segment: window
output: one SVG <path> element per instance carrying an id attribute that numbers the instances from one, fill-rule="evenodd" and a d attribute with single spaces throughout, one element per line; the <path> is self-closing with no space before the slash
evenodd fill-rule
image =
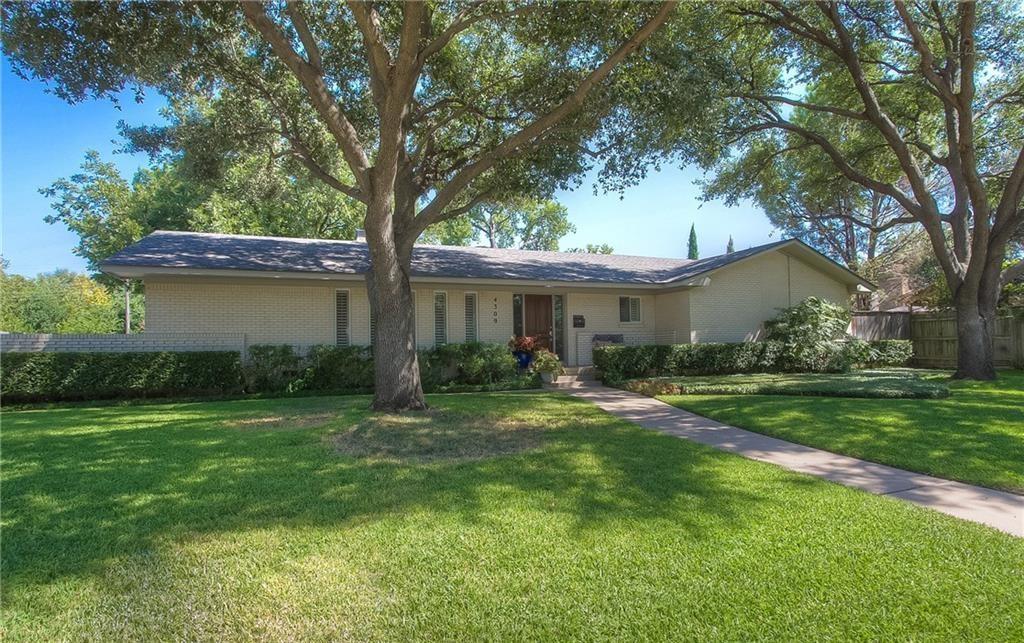
<path id="1" fill-rule="evenodd" d="M 466 342 L 474 342 L 478 341 L 478 322 L 477 317 L 478 313 L 477 302 L 477 294 L 468 292 L 465 295 L 465 338 Z"/>
<path id="2" fill-rule="evenodd" d="M 565 307 L 563 295 L 553 295 L 554 349 L 559 358 L 565 361 L 567 357 L 565 349 Z"/>
<path id="3" fill-rule="evenodd" d="M 350 343 L 349 330 L 349 291 L 345 290 L 338 290 L 336 293 L 336 344 L 339 346 L 348 346 Z"/>
<path id="4" fill-rule="evenodd" d="M 446 292 L 440 291 L 434 293 L 434 341 L 436 347 L 447 343 L 447 299 Z"/>
<path id="5" fill-rule="evenodd" d="M 636 323 L 641 321 L 640 312 L 640 297 L 619 297 L 619 312 L 620 322 L 627 323 Z"/>
<path id="6" fill-rule="evenodd" d="M 513 294 L 513 333 L 516 337 L 520 337 L 524 335 L 523 326 L 524 326 L 523 315 L 524 310 L 522 294 Z"/>

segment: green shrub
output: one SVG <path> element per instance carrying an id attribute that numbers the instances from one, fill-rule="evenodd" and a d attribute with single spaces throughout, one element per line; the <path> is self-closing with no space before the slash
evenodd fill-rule
<path id="1" fill-rule="evenodd" d="M 246 392 L 259 392 L 284 390 L 300 370 L 301 358 L 294 351 L 292 345 L 254 345 L 249 348 L 249 358 L 243 366 L 243 373 Z"/>
<path id="2" fill-rule="evenodd" d="M 808 297 L 799 304 L 783 310 L 774 318 L 765 322 L 766 338 L 784 343 L 801 343 L 805 345 L 841 339 L 845 337 L 851 314 L 844 308 L 826 300 L 815 297 Z"/>
<path id="3" fill-rule="evenodd" d="M 651 345 L 633 346 L 611 345 L 596 347 L 593 351 L 593 362 L 596 368 L 601 371 L 606 381 L 614 381 L 664 373 L 672 369 L 673 351 L 683 345 L 672 346 L 666 345 Z"/>
<path id="4" fill-rule="evenodd" d="M 739 343 L 717 343 L 676 345 L 671 347 L 671 358 L 668 363 L 669 374 L 720 374 L 769 371 L 775 369 L 782 347 L 778 342 L 743 342 Z"/>
<path id="5" fill-rule="evenodd" d="M 42 352 L 38 353 L 4 353 L 1 357 L 0 394 L 4 403 L 97 399 L 121 397 L 156 397 L 182 395 L 238 393 L 241 389 L 241 367 L 239 354 L 234 352 L 74 353 Z"/>
<path id="6" fill-rule="evenodd" d="M 790 372 L 845 372 L 854 365 L 859 354 L 866 350 L 863 346 L 849 343 L 846 331 L 850 318 L 849 312 L 844 308 L 828 301 L 815 297 L 809 297 L 797 305 L 783 310 L 773 319 L 765 322 L 766 340 L 779 342 L 782 346 L 777 365 L 779 370 Z"/>
<path id="7" fill-rule="evenodd" d="M 448 344 L 420 352 L 421 375 L 425 387 L 432 388 L 448 384 L 471 385 L 486 385 L 515 379 L 517 375 L 517 361 L 506 346 L 476 342 L 469 342 L 460 344 Z"/>
<path id="8" fill-rule="evenodd" d="M 374 383 L 374 369 L 372 356 L 369 348 L 352 346 L 346 347 L 324 345 L 313 347 L 306 356 L 304 370 L 284 388 L 291 391 L 307 390 L 326 391 L 341 391 L 348 392 L 372 390 Z"/>
<path id="9" fill-rule="evenodd" d="M 865 368 L 900 367 L 907 365 L 913 356 L 913 343 L 909 340 L 877 340 L 869 342 L 872 352 L 868 359 L 858 365 Z"/>
<path id="10" fill-rule="evenodd" d="M 560 375 L 564 374 L 564 369 L 560 360 L 554 353 L 545 349 L 542 349 L 535 352 L 533 361 L 530 368 L 537 373 L 548 373 L 552 375 Z"/>
<path id="11" fill-rule="evenodd" d="M 605 383 L 650 376 L 694 374 L 720 374 L 770 371 L 775 369 L 782 347 L 778 342 L 745 342 L 741 343 L 721 343 L 631 346 L 603 346 L 594 349 L 594 364 L 601 372 Z"/>
<path id="12" fill-rule="evenodd" d="M 903 340 L 887 340 L 872 342 L 854 339 L 817 342 L 809 346 L 772 340 L 753 342 L 729 343 L 685 344 L 667 346 L 603 346 L 594 349 L 593 360 L 606 383 L 616 383 L 631 379 L 662 376 L 789 372 L 838 373 L 849 371 L 852 367 L 871 368 L 906 365 L 912 353 L 911 342 Z"/>

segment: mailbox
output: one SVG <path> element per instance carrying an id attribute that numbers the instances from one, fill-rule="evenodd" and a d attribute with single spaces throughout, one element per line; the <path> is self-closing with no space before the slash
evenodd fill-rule
<path id="1" fill-rule="evenodd" d="M 574 314 L 572 317 L 572 328 L 585 328 L 585 319 L 584 315 L 578 315 Z"/>

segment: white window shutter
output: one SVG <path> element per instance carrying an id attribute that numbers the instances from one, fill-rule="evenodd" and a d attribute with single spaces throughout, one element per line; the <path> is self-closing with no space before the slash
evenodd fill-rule
<path id="1" fill-rule="evenodd" d="M 339 346 L 350 346 L 349 327 L 349 291 L 336 291 L 336 344 Z"/>
<path id="2" fill-rule="evenodd" d="M 435 292 L 434 297 L 434 341 L 436 347 L 447 343 L 447 300 L 445 292 Z"/>
<path id="3" fill-rule="evenodd" d="M 477 302 L 477 297 L 476 293 L 465 293 L 465 337 L 467 342 L 478 342 Z"/>

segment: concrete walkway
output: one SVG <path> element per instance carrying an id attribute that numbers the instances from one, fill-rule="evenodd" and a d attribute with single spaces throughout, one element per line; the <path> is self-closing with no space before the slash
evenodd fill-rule
<path id="1" fill-rule="evenodd" d="M 897 498 L 960 518 L 984 524 L 1019 537 L 1024 537 L 1024 496 L 1007 493 L 902 470 L 793 443 L 726 425 L 669 405 L 650 397 L 602 386 L 587 386 L 565 390 L 570 394 L 589 401 L 611 414 L 644 427 L 799 472 L 816 476 L 876 494 Z"/>

